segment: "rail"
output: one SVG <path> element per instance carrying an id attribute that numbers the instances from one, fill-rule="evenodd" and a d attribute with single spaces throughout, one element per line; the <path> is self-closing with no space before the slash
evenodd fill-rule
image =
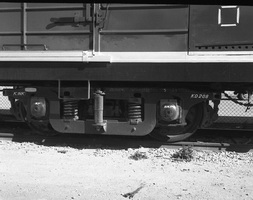
<path id="1" fill-rule="evenodd" d="M 171 143 L 166 143 L 155 140 L 148 136 L 143 137 L 125 136 L 116 136 L 94 135 L 66 134 L 62 134 L 54 136 L 46 136 L 36 135 L 23 123 L 10 122 L 8 123 L 1 123 L 0 134 L 0 141 L 4 141 L 4 140 L 16 142 L 31 142 L 39 145 L 54 146 L 61 146 L 61 143 L 71 147 L 90 148 L 97 148 L 120 149 L 137 148 L 141 147 L 150 148 L 160 148 L 177 149 L 181 147 L 189 146 L 193 149 L 198 150 L 224 151 L 247 152 L 253 152 L 253 141 L 251 140 L 252 136 L 250 136 L 241 132 L 234 132 L 228 137 L 226 132 L 219 131 L 215 130 L 200 130 L 188 140 L 186 141 Z M 241 138 L 245 138 L 247 135 L 248 139 L 248 140 L 242 142 Z M 223 141 L 220 140 L 223 136 Z M 239 139 L 237 138 L 235 136 L 239 136 Z"/>

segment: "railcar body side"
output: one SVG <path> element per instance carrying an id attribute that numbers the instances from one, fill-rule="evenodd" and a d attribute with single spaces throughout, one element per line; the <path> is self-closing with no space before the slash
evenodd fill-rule
<path id="1" fill-rule="evenodd" d="M 219 101 L 224 90 L 233 90 L 239 94 L 251 93 L 252 87 L 252 80 L 251 75 L 253 64 L 253 21 L 249 20 L 252 15 L 253 7 L 249 6 L 223 5 L 127 4 L 34 3 L 0 3 L 0 45 L 2 49 L 0 53 L 0 81 L 2 85 L 11 85 L 14 89 L 4 89 L 3 95 L 8 96 L 12 106 L 11 110 L 18 120 L 26 121 L 32 128 L 43 134 L 68 133 L 74 133 L 134 135 L 145 135 L 151 133 L 154 137 L 171 142 L 187 138 L 198 128 L 210 125 L 217 117 Z M 213 107 L 209 106 L 209 101 L 213 101 Z"/>

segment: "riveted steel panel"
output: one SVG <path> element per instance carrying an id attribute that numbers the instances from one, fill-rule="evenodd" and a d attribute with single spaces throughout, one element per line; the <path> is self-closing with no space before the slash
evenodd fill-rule
<path id="1" fill-rule="evenodd" d="M 253 6 L 221 5 L 190 5 L 190 22 L 189 39 L 190 51 L 252 51 L 253 47 L 253 21 L 251 20 L 253 16 Z"/>
<path id="2" fill-rule="evenodd" d="M 21 14 L 22 16 L 21 9 L 21 3 L 0 3 L 0 49 L 5 43 L 13 44 L 17 43 L 20 44 L 22 40 L 21 27 L 22 22 L 21 18 L 22 20 Z M 15 47 L 15 50 L 20 50 L 20 47 Z"/>
<path id="3" fill-rule="evenodd" d="M 186 51 L 188 42 L 188 5 L 148 4 L 146 5 L 142 4 L 100 4 L 97 12 L 99 17 L 97 21 L 98 27 L 98 51 L 120 51 L 118 52 L 127 51 Z"/>
<path id="4" fill-rule="evenodd" d="M 92 25 L 92 21 L 86 21 L 87 14 L 87 10 L 90 11 L 90 4 L 74 3 L 0 3 L 0 47 L 5 46 L 5 50 L 43 50 L 43 45 L 45 45 L 48 50 L 90 50 L 92 47 L 92 34 L 91 29 Z M 42 44 L 37 46 L 33 44 Z M 5 44 L 10 44 L 13 46 L 7 45 Z"/>
<path id="5" fill-rule="evenodd" d="M 3 32 L 22 31 L 20 30 L 21 22 L 21 14 L 20 10 L 18 10 L 16 11 L 10 12 L 6 12 L 0 11 L 0 31 Z"/>

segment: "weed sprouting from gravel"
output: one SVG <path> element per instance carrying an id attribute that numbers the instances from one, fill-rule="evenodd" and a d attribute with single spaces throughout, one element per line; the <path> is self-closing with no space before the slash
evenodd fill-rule
<path id="1" fill-rule="evenodd" d="M 148 158 L 145 152 L 136 151 L 133 155 L 129 156 L 130 159 L 136 160 L 147 159 Z"/>
<path id="2" fill-rule="evenodd" d="M 173 154 L 172 155 L 172 159 L 175 161 L 185 161 L 190 162 L 193 158 L 193 150 L 191 146 L 183 146 L 181 149 Z"/>

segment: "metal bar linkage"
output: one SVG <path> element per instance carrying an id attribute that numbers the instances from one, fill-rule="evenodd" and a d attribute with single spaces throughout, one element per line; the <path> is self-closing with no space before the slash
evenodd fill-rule
<path id="1" fill-rule="evenodd" d="M 103 34 L 160 34 L 158 33 L 162 34 L 166 33 L 171 34 L 176 34 L 180 33 L 182 34 L 186 34 L 188 33 L 188 29 L 156 29 L 150 30 L 146 29 L 148 30 L 102 30 L 98 33 Z"/>
<path id="2" fill-rule="evenodd" d="M 17 46 L 24 47 L 30 46 L 33 47 L 39 47 L 40 46 L 44 48 L 44 50 L 48 50 L 47 46 L 44 44 L 3 44 L 2 46 L 2 50 L 7 50 L 4 48 L 9 46 L 10 47 L 16 46 L 19 47 Z"/>

